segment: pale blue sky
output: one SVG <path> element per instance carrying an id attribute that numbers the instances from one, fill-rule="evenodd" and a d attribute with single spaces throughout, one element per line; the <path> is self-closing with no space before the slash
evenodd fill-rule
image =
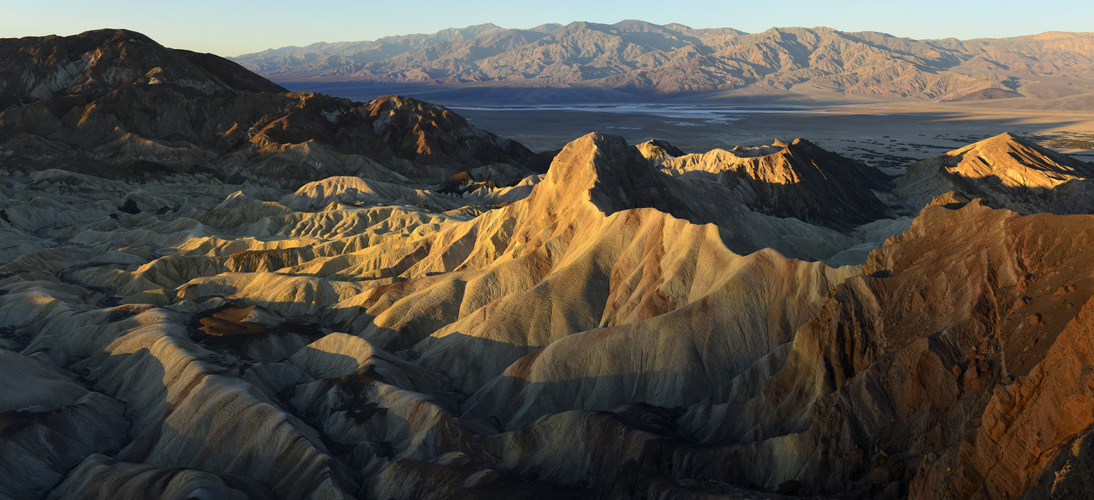
<path id="1" fill-rule="evenodd" d="M 650 0 L 610 1 L 554 0 L 532 3 L 498 0 L 339 1 L 309 2 L 279 0 L 249 1 L 188 0 L 181 2 L 151 2 L 147 0 L 54 1 L 0 0 L 0 38 L 50 34 L 67 35 L 98 28 L 125 28 L 139 31 L 168 46 L 231 56 L 282 46 L 327 42 L 370 40 L 391 35 L 434 32 L 441 29 L 491 22 L 505 28 L 529 28 L 540 24 L 579 21 L 613 23 L 625 19 L 639 19 L 660 24 L 676 22 L 695 28 L 728 27 L 756 33 L 772 27 L 826 26 L 845 31 L 873 30 L 913 38 L 968 38 L 1016 36 L 1051 31 L 1094 31 L 1094 3 L 1089 0 L 999 1 L 918 0 L 890 1 L 860 1 L 786 0 L 777 3 L 764 1 Z"/>

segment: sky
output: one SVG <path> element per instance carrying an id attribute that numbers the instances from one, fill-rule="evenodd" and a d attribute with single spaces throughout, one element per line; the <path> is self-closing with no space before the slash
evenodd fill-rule
<path id="1" fill-rule="evenodd" d="M 925 0 L 884 1 L 786 0 L 777 3 L 764 1 L 655 0 L 551 0 L 533 3 L 510 0 L 398 0 L 373 1 L 203 0 L 170 1 L 124 0 L 74 1 L 0 0 L 0 38 L 55 34 L 64 36 L 99 28 L 124 28 L 140 32 L 169 47 L 212 53 L 227 57 L 279 47 L 325 42 L 373 40 L 385 36 L 434 32 L 446 28 L 491 23 L 507 28 L 530 28 L 541 24 L 586 21 L 611 24 L 626 19 L 638 19 L 658 24 L 679 23 L 695 28 L 729 27 L 752 33 L 775 27 L 830 27 L 843 31 L 876 31 L 918 39 L 955 37 L 961 39 L 1019 36 L 1049 31 L 1094 31 L 1094 2 L 1089 0 L 997 1 Z"/>

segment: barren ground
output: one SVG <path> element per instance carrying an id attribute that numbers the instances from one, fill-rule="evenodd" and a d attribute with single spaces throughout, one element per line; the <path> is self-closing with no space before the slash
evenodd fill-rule
<path id="1" fill-rule="evenodd" d="M 898 175 L 909 163 L 937 155 L 1006 131 L 1022 136 L 1032 136 L 1043 145 L 1055 138 L 1090 140 L 1094 137 L 1094 115 L 1005 110 L 997 111 L 973 107 L 948 106 L 944 104 L 883 104 L 879 105 L 844 105 L 827 107 L 786 109 L 771 113 L 743 113 L 730 115 L 733 119 L 718 123 L 704 117 L 694 118 L 666 117 L 649 114 L 587 111 L 486 109 L 455 106 L 456 110 L 475 125 L 521 142 L 534 150 L 556 149 L 585 132 L 598 131 L 624 136 L 632 145 L 651 139 L 667 140 L 687 152 L 696 153 L 719 147 L 768 144 L 777 138 L 786 141 L 799 137 L 806 138 L 824 148 Z M 1094 161 L 1094 151 L 1070 148 L 1053 148 L 1086 161 Z"/>
<path id="2" fill-rule="evenodd" d="M 1006 131 L 1022 136 L 1032 136 L 1036 142 L 1051 147 L 1053 138 L 1094 142 L 1094 113 L 1085 111 L 1069 112 L 1038 110 L 1039 99 L 1016 99 L 953 103 L 896 102 L 874 103 L 811 103 L 759 98 L 719 99 L 704 102 L 683 98 L 646 103 L 597 104 L 593 96 L 560 94 L 561 99 L 580 103 L 571 105 L 512 105 L 518 101 L 512 89 L 502 95 L 465 93 L 410 86 L 318 86 L 312 89 L 290 84 L 293 91 L 317 91 L 358 100 L 368 100 L 385 93 L 404 94 L 448 106 L 479 127 L 521 142 L 535 151 L 559 149 L 573 139 L 592 131 L 624 136 L 631 145 L 651 139 L 665 139 L 688 153 L 701 153 L 717 147 L 769 144 L 776 138 L 788 141 L 801 136 L 824 148 L 899 175 L 910 162 L 934 156 Z M 1094 161 L 1094 150 L 1056 147 L 1057 151 L 1069 154 L 1087 162 Z"/>

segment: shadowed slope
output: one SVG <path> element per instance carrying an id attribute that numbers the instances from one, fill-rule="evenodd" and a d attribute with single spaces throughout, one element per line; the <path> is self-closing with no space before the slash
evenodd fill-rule
<path id="1" fill-rule="evenodd" d="M 660 164 L 663 170 L 677 177 L 707 180 L 725 186 L 745 205 L 758 212 L 779 217 L 793 217 L 807 222 L 841 230 L 892 216 L 891 210 L 874 195 L 874 191 L 888 190 L 890 179 L 878 170 L 822 149 L 803 139 L 795 139 L 790 145 L 777 140 L 773 145 L 753 148 L 737 147 L 730 151 L 716 149 L 704 154 L 679 156 Z"/>
<path id="2" fill-rule="evenodd" d="M 1029 488 L 1069 441 L 1083 434 L 1092 421 L 1082 407 L 1094 398 L 1084 384 L 1071 384 L 1071 366 L 1083 366 L 1086 347 L 1075 335 L 1086 328 L 1086 302 L 1094 290 L 1088 280 L 1094 265 L 1088 242 L 1094 231 L 1090 216 L 1023 215 L 990 209 L 975 201 L 960 208 L 927 207 L 908 232 L 873 252 L 860 278 L 852 278 L 834 290 L 816 318 L 800 329 L 784 366 L 764 384 L 762 394 L 746 403 L 695 405 L 681 421 L 705 440 L 736 442 L 731 460 L 752 463 L 751 468 L 732 467 L 746 482 L 771 487 L 792 479 L 825 491 L 881 487 L 878 478 L 909 484 L 915 498 L 1012 498 Z"/>
<path id="3" fill-rule="evenodd" d="M 68 37 L 47 36 L 16 39 L 0 39 L 0 110 L 34 101 L 70 96 L 85 101 L 91 101 L 122 87 L 135 84 L 140 85 L 167 84 L 188 88 L 205 95 L 222 95 L 245 91 L 254 92 L 285 93 L 285 89 L 228 60 L 211 55 L 165 48 L 142 34 L 126 30 L 95 30 Z"/>
<path id="4" fill-rule="evenodd" d="M 501 163 L 526 173 L 545 170 L 544 161 L 523 146 L 474 127 L 447 109 L 414 100 L 389 95 L 364 104 L 310 93 L 292 93 L 220 57 L 165 48 L 137 32 L 102 30 L 72 36 L 0 40 L 0 135 L 0 143 L 16 155 L 5 160 L 6 168 L 26 172 L 57 167 L 114 178 L 159 179 L 175 175 L 240 182 L 247 179 L 288 188 L 334 175 L 362 175 L 384 181 L 443 180 L 457 171 Z"/>

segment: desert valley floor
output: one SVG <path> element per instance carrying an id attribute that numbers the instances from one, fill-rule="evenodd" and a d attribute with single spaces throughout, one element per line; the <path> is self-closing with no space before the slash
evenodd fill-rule
<path id="1" fill-rule="evenodd" d="M 1067 146 L 1051 142 L 1071 139 L 1091 143 L 1073 147 L 1052 148 L 1088 162 L 1094 161 L 1094 113 L 1078 110 L 1038 109 L 1032 105 L 1022 106 L 994 101 L 968 102 L 819 102 L 807 100 L 790 101 L 763 97 L 733 100 L 697 97 L 628 102 L 550 104 L 489 101 L 489 92 L 455 94 L 417 85 L 332 85 L 297 83 L 290 86 L 301 91 L 317 91 L 357 100 L 367 100 L 381 92 L 423 98 L 449 107 L 482 129 L 497 131 L 537 151 L 561 149 L 571 139 L 593 131 L 618 135 L 635 144 L 652 139 L 666 140 L 683 151 L 696 153 L 739 145 L 760 145 L 779 139 L 786 141 L 802 137 L 841 155 L 898 174 L 911 163 L 1008 131 L 1049 146 Z"/>
<path id="2" fill-rule="evenodd" d="M 1051 113 L 1023 110 L 1003 110 L 923 104 L 913 106 L 896 104 L 804 105 L 756 104 L 729 106 L 683 104 L 638 106 L 638 111 L 629 110 L 634 106 L 594 105 L 531 107 L 457 105 L 451 107 L 476 125 L 488 130 L 508 131 L 506 135 L 536 150 L 559 149 L 570 139 L 589 131 L 600 131 L 621 136 L 635 144 L 651 139 L 665 140 L 687 152 L 703 152 L 716 148 L 765 144 L 777 139 L 807 138 L 826 149 L 897 175 L 910 164 L 1006 131 L 1046 144 L 1055 139 L 1094 140 L 1094 115 L 1079 113 Z M 1094 153 L 1089 149 L 1061 147 L 1056 149 L 1088 162 L 1094 160 Z"/>

